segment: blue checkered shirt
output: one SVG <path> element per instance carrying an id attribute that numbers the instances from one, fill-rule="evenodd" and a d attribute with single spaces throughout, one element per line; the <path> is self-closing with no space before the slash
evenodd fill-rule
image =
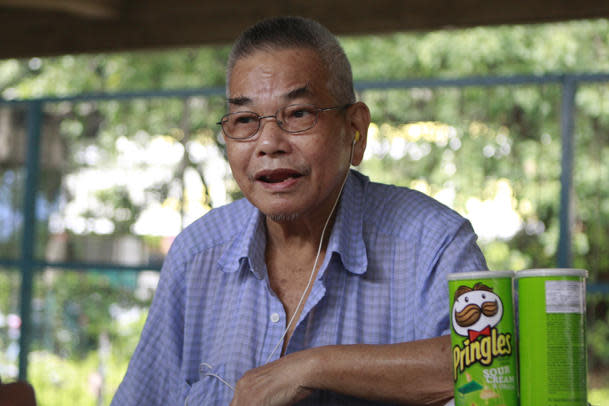
<path id="1" fill-rule="evenodd" d="M 241 200 L 213 210 L 184 230 L 176 239 L 165 261 L 156 293 L 139 343 L 123 380 L 111 405 L 229 405 L 234 393 L 226 383 L 234 385 L 246 371 L 264 364 L 281 337 L 287 322 L 282 304 L 269 287 L 265 258 L 265 223 L 262 214 L 246 200 Z M 389 344 L 428 338 L 450 333 L 447 273 L 487 269 L 470 223 L 455 212 L 423 194 L 409 189 L 370 182 L 366 177 L 353 170 L 345 186 L 323 263 L 287 348 L 288 353 L 324 345 L 361 343 L 370 344 Z M 380 404 L 326 392 L 318 391 L 298 405 L 376 405 Z M 270 360 L 278 359 L 278 350 Z"/>

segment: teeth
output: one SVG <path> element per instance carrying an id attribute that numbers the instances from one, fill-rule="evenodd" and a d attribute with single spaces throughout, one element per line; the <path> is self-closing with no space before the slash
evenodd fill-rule
<path id="1" fill-rule="evenodd" d="M 263 182 L 270 183 L 278 183 L 286 179 L 288 178 L 286 177 L 281 177 L 283 178 L 276 177 L 272 177 L 264 176 L 260 178 Z"/>
<path id="2" fill-rule="evenodd" d="M 269 176 L 262 176 L 261 175 L 260 180 L 267 183 L 279 183 L 286 180 L 286 179 L 293 178 L 297 178 L 301 176 L 300 174 L 288 174 L 290 175 Z"/>

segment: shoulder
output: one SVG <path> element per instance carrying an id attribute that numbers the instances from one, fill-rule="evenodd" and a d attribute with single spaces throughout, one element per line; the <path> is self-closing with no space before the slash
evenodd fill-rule
<path id="1" fill-rule="evenodd" d="M 206 250 L 221 245 L 225 245 L 231 242 L 234 238 L 242 233 L 245 226 L 251 218 L 258 210 L 245 199 L 241 199 L 232 203 L 213 209 L 184 229 L 176 238 L 173 243 L 167 258 L 174 260 L 184 260 Z"/>
<path id="2" fill-rule="evenodd" d="M 443 234 L 457 231 L 467 220 L 457 212 L 431 197 L 418 191 L 406 187 L 370 182 L 367 186 L 365 194 L 365 206 L 364 210 L 365 224 L 376 227 L 384 232 L 394 234 L 398 237 L 410 238 L 414 235 L 437 233 Z"/>

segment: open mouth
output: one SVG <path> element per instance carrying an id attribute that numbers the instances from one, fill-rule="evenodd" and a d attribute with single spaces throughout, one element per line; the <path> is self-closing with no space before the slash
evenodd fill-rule
<path id="1" fill-rule="evenodd" d="M 255 177 L 259 181 L 267 183 L 280 183 L 286 180 L 294 178 L 294 179 L 304 176 L 297 171 L 285 169 L 279 169 L 281 170 L 266 171 L 262 172 Z"/>

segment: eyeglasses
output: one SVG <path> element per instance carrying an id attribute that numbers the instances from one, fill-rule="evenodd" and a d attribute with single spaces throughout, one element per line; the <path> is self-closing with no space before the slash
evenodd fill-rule
<path id="1" fill-rule="evenodd" d="M 248 111 L 240 111 L 224 115 L 220 121 L 215 124 L 221 125 L 223 133 L 226 137 L 237 140 L 243 140 L 251 138 L 259 131 L 262 119 L 273 118 L 276 120 L 277 124 L 283 131 L 293 134 L 297 134 L 308 130 L 312 128 L 317 124 L 320 112 L 335 110 L 340 110 L 351 106 L 351 104 L 322 108 L 308 104 L 293 104 L 281 108 L 273 115 L 261 116 L 254 112 Z"/>

